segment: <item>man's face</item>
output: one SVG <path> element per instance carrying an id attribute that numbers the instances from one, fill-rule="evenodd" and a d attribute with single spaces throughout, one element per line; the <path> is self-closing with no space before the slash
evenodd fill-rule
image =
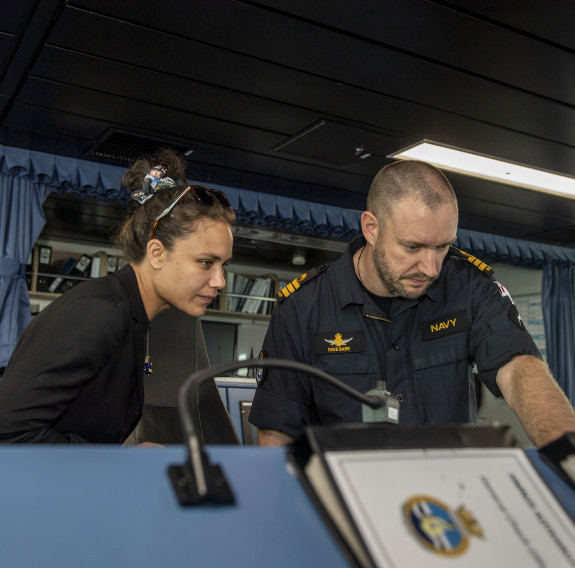
<path id="1" fill-rule="evenodd" d="M 455 203 L 442 205 L 434 210 L 429 209 L 421 200 L 407 196 L 395 205 L 375 243 L 373 258 L 375 269 L 380 281 L 388 295 L 416 299 L 423 295 L 439 275 L 443 261 L 448 251 L 449 246 L 456 238 L 458 215 Z"/>

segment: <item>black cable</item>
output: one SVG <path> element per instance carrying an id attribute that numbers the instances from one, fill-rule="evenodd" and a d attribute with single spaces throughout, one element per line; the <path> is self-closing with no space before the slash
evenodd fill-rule
<path id="1" fill-rule="evenodd" d="M 211 465 L 202 446 L 199 395 L 199 386 L 207 380 L 226 375 L 232 371 L 239 369 L 257 367 L 272 367 L 288 369 L 307 373 L 326 382 L 351 397 L 372 408 L 379 408 L 386 404 L 385 399 L 360 393 L 338 379 L 319 369 L 300 362 L 281 359 L 251 359 L 243 361 L 235 361 L 218 364 L 199 371 L 189 377 L 179 391 L 179 410 L 188 453 L 188 460 L 181 466 L 172 466 L 168 468 L 173 486 L 182 505 L 200 504 L 208 502 L 214 504 L 233 503 L 234 499 L 233 494 L 219 466 Z"/>

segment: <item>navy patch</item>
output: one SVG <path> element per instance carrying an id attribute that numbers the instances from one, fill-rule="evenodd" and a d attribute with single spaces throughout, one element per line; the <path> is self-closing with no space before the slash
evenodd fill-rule
<path id="1" fill-rule="evenodd" d="M 469 330 L 469 323 L 466 311 L 464 310 L 458 312 L 428 321 L 420 325 L 423 340 L 426 341 L 436 339 L 457 333 Z"/>
<path id="2" fill-rule="evenodd" d="M 512 304 L 509 308 L 507 313 L 510 320 L 521 330 L 526 331 L 526 328 L 515 304 Z"/>
<path id="3" fill-rule="evenodd" d="M 321 354 L 344 353 L 359 353 L 363 352 L 363 336 L 361 330 L 348 332 L 346 331 L 338 331 L 323 333 L 315 333 L 315 354 Z"/>
<path id="4" fill-rule="evenodd" d="M 256 381 L 258 385 L 262 384 L 265 379 L 266 375 L 265 371 L 267 370 L 262 367 L 257 367 L 256 372 Z M 259 355 L 258 359 L 262 359 L 266 358 L 266 353 L 262 350 Z"/>

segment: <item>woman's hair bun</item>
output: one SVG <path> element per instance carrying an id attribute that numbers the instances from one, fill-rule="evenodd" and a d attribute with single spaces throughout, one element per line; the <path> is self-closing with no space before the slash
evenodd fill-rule
<path id="1" fill-rule="evenodd" d="M 122 185 L 131 193 L 140 189 L 146 176 L 154 166 L 161 165 L 165 167 L 166 171 L 166 177 L 172 178 L 178 187 L 187 185 L 185 171 L 187 164 L 185 160 L 175 150 L 168 148 L 163 148 L 152 156 L 139 159 L 132 165 L 130 169 L 123 174 L 122 179 Z"/>

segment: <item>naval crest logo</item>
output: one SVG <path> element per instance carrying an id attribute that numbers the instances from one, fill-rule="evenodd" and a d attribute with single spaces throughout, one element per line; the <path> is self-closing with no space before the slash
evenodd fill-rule
<path id="1" fill-rule="evenodd" d="M 348 343 L 354 338 L 351 337 L 347 339 L 343 339 L 342 333 L 336 333 L 334 339 L 323 339 L 333 347 L 341 348 L 345 349 L 337 349 L 340 351 L 349 350 L 349 347 L 346 348 L 347 343 Z"/>
<path id="2" fill-rule="evenodd" d="M 342 330 L 333 330 L 335 331 L 319 332 L 315 334 L 315 348 L 316 354 L 360 353 L 363 352 L 363 335 L 361 330 L 348 331 Z"/>
<path id="3" fill-rule="evenodd" d="M 478 522 L 468 510 L 461 506 L 452 511 L 449 506 L 439 500 L 429 496 L 419 495 L 411 498 L 404 504 L 403 513 L 408 526 L 416 537 L 426 548 L 440 555 L 456 555 L 461 554 L 467 549 L 471 535 L 483 538 L 483 532 Z"/>

